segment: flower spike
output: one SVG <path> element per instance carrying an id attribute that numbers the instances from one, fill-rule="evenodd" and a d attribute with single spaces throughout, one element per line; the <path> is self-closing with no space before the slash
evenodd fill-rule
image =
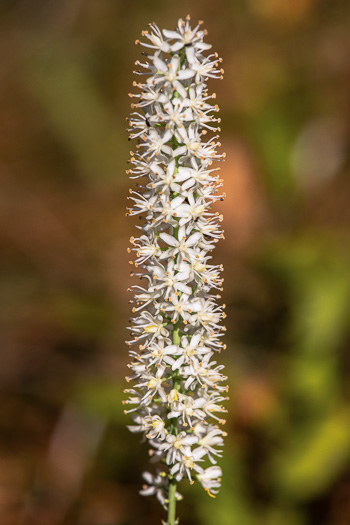
<path id="1" fill-rule="evenodd" d="M 130 397 L 123 403 L 131 406 L 125 413 L 131 413 L 133 424 L 128 427 L 131 432 L 140 432 L 150 447 L 151 461 L 161 465 L 155 473 L 144 472 L 145 483 L 140 494 L 155 495 L 168 512 L 167 525 L 175 524 L 175 504 L 181 497 L 176 488 L 182 478 L 199 482 L 210 497 L 216 497 L 223 473 L 217 463 L 226 433 L 219 426 L 225 422 L 221 415 L 227 411 L 221 403 L 228 399 L 225 395 L 228 389 L 222 366 L 212 357 L 226 347 L 221 340 L 225 330 L 220 321 L 225 318 L 224 307 L 216 304 L 219 295 L 212 291 L 222 290 L 222 265 L 212 265 L 210 253 L 223 235 L 221 228 L 222 215 L 212 210 L 213 203 L 224 199 L 218 168 L 212 167 L 213 161 L 222 161 L 225 155 L 218 152 L 218 105 L 210 103 L 217 95 L 208 93 L 207 82 L 209 78 L 222 78 L 221 60 L 216 53 L 205 55 L 211 46 L 203 41 L 207 31 L 201 29 L 201 21 L 192 29 L 189 15 L 179 20 L 175 30 L 160 30 L 154 22 L 142 34 L 146 41 L 135 41 L 146 49 L 143 61 L 136 61 L 138 80 L 132 83 L 139 92 L 130 94 L 133 112 L 128 120 L 130 138 L 137 141 L 127 172 L 131 179 L 140 179 L 136 189 L 130 191 L 127 214 L 142 217 L 141 236 L 130 238 L 131 246 L 127 251 L 135 253 L 134 265 L 140 273 L 131 273 L 144 281 L 143 286 L 133 286 L 131 337 L 129 345 L 131 375 L 126 379 L 133 382 L 133 388 L 126 390 Z"/>

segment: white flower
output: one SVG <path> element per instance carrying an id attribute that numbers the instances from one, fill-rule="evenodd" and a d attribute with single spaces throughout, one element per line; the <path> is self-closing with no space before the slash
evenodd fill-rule
<path id="1" fill-rule="evenodd" d="M 165 52 L 169 52 L 170 46 L 168 42 L 164 40 L 160 31 L 156 24 L 149 24 L 152 31 L 152 33 L 145 31 L 142 32 L 142 36 L 146 36 L 150 40 L 151 44 L 141 42 L 137 40 L 136 43 L 139 43 L 146 47 L 153 49 L 159 50 Z"/>
<path id="2" fill-rule="evenodd" d="M 148 159 L 152 159 L 154 155 L 157 156 L 161 153 L 171 154 L 172 150 L 170 146 L 166 145 L 171 139 L 173 135 L 172 131 L 168 129 L 164 133 L 160 134 L 155 128 L 151 128 L 147 135 L 144 143 L 139 146 L 145 147 L 145 151 L 142 155 Z"/>
<path id="3" fill-rule="evenodd" d="M 195 220 L 202 216 L 206 209 L 206 205 L 205 201 L 201 198 L 195 200 L 194 195 L 193 197 L 193 192 L 188 192 L 188 204 L 184 203 L 178 207 L 177 211 L 177 215 L 181 218 L 179 222 L 179 226 L 182 227 L 190 221 Z M 202 239 L 202 232 L 198 232 L 197 236 L 198 240 Z"/>
<path id="4" fill-rule="evenodd" d="M 214 490 L 219 488 L 221 483 L 221 479 L 222 473 L 221 468 L 217 466 L 212 466 L 204 470 L 199 474 L 197 474 L 197 478 L 201 483 L 204 489 L 212 496 L 218 492 L 218 490 Z"/>
<path id="5" fill-rule="evenodd" d="M 165 506 L 168 495 L 167 493 L 168 487 L 167 478 L 163 475 L 161 475 L 165 473 L 160 472 L 155 476 L 148 472 L 144 472 L 143 477 L 146 482 L 140 491 L 140 494 L 146 496 L 155 495 L 161 504 L 161 505 Z M 175 496 L 177 501 L 182 500 L 182 496 L 177 490 Z"/>
<path id="6" fill-rule="evenodd" d="M 155 182 L 152 181 L 148 186 L 153 189 L 159 187 L 164 191 L 168 189 L 174 190 L 176 188 L 175 181 L 174 173 L 176 165 L 175 164 L 175 159 L 168 164 L 166 171 L 164 171 L 160 165 L 152 162 L 151 167 L 153 172 L 156 176 Z"/>
<path id="7" fill-rule="evenodd" d="M 188 435 L 183 431 L 178 434 L 179 435 L 168 434 L 165 441 L 158 446 L 158 449 L 162 451 L 167 452 L 166 459 L 167 464 L 173 464 L 177 460 L 181 460 L 182 456 L 189 455 L 191 450 L 190 446 L 198 442 L 198 438 L 194 435 Z"/>
<path id="8" fill-rule="evenodd" d="M 196 358 L 193 358 L 189 366 L 183 368 L 183 376 L 188 378 L 185 383 L 185 388 L 189 388 L 191 385 L 193 390 L 197 385 L 198 382 L 201 385 L 206 385 L 210 387 L 219 390 L 225 389 L 218 384 L 222 381 L 226 380 L 226 377 L 221 374 L 220 371 L 223 367 L 222 365 L 212 368 L 216 363 L 214 362 L 209 362 L 210 354 L 205 354 L 202 361 L 200 361 Z"/>
<path id="9" fill-rule="evenodd" d="M 221 396 L 216 393 L 212 393 L 214 394 L 204 396 L 204 402 L 202 406 L 203 411 L 209 416 L 209 415 L 213 418 L 221 422 L 226 422 L 213 414 L 213 412 L 227 413 L 227 410 L 223 406 L 218 404 L 219 402 L 228 400 L 228 398 Z"/>
<path id="10" fill-rule="evenodd" d="M 141 404 L 146 405 L 150 403 L 155 395 L 158 394 L 162 401 L 166 401 L 166 394 L 164 389 L 162 385 L 162 380 L 160 375 L 155 376 L 151 374 L 142 374 L 141 378 L 145 380 L 135 385 L 136 388 L 145 387 L 145 391 L 144 395 L 141 400 Z M 158 368 L 157 373 L 165 371 L 162 369 Z"/>
<path id="11" fill-rule="evenodd" d="M 205 33 L 204 31 L 199 31 L 200 23 L 192 30 L 189 23 L 189 17 L 187 17 L 185 21 L 181 19 L 178 22 L 178 27 L 177 31 L 162 30 L 164 35 L 171 40 L 175 40 L 175 43 L 171 45 L 171 51 L 176 52 L 184 47 L 193 46 L 195 50 L 201 51 L 210 49 L 211 45 L 207 44 L 202 41 Z"/>
<path id="12" fill-rule="evenodd" d="M 157 344 L 155 342 L 147 347 L 147 352 L 142 354 L 141 358 L 148 363 L 148 367 L 154 365 L 159 366 L 163 361 L 171 366 L 174 362 L 174 360 L 171 356 L 179 352 L 178 346 L 174 345 L 165 346 L 165 342 L 161 339 Z"/>
<path id="13" fill-rule="evenodd" d="M 128 425 L 127 427 L 130 431 L 134 433 L 147 431 L 149 428 L 149 423 L 146 419 L 146 418 L 139 415 L 134 415 L 132 418 L 136 425 Z"/>
<path id="14" fill-rule="evenodd" d="M 190 316 L 189 312 L 190 310 L 189 295 L 183 294 L 179 297 L 176 293 L 172 293 L 168 299 L 168 304 L 167 302 L 161 310 L 166 313 L 172 312 L 171 322 L 175 324 L 178 320 L 181 315 L 182 320 L 187 320 Z"/>
<path id="15" fill-rule="evenodd" d="M 216 450 L 214 447 L 216 446 L 223 447 L 223 436 L 228 435 L 220 429 L 214 427 L 205 434 L 198 442 L 199 446 L 197 449 L 198 454 L 201 456 L 207 454 L 211 462 L 215 464 L 216 462 L 213 456 L 217 456 L 221 457 L 221 452 Z"/>
<path id="16" fill-rule="evenodd" d="M 153 439 L 158 438 L 162 440 L 164 440 L 166 436 L 165 423 L 160 417 L 159 415 L 156 415 L 152 416 L 146 416 L 145 420 L 148 426 L 148 428 L 151 428 L 146 437 L 149 439 Z"/>
<path id="17" fill-rule="evenodd" d="M 180 261 L 186 259 L 193 260 L 196 256 L 196 251 L 192 248 L 197 245 L 202 238 L 202 236 L 199 232 L 195 232 L 187 238 L 186 234 L 186 230 L 183 226 L 178 229 L 177 238 L 167 233 L 160 233 L 159 237 L 170 247 L 160 255 L 160 259 L 165 259 L 170 257 L 174 258 L 178 253 L 180 257 Z"/>
<path id="18" fill-rule="evenodd" d="M 153 277 L 156 281 L 160 281 L 160 283 L 153 286 L 152 289 L 157 290 L 165 289 L 164 298 L 166 301 L 172 293 L 179 291 L 186 294 L 190 295 L 192 291 L 191 287 L 184 283 L 188 278 L 188 272 L 181 272 L 176 273 L 174 266 L 173 259 L 169 264 L 167 269 L 165 269 L 161 266 L 156 266 L 152 269 Z"/>
<path id="19" fill-rule="evenodd" d="M 199 465 L 198 466 L 195 462 L 196 459 L 198 462 L 198 459 L 191 456 L 183 456 L 176 461 L 174 465 L 170 470 L 170 474 L 175 476 L 176 480 L 179 481 L 183 478 L 185 473 L 186 473 L 191 483 L 193 483 L 192 479 L 191 474 L 192 469 L 198 472 L 202 470 Z"/>
<path id="20" fill-rule="evenodd" d="M 191 109 L 187 107 L 185 103 L 186 99 L 180 100 L 178 97 L 177 99 L 170 101 L 163 105 L 163 112 L 156 117 L 156 120 L 158 117 L 158 122 L 167 122 L 166 127 L 173 130 L 177 127 L 182 127 L 185 122 L 189 122 L 194 120 L 194 118 Z"/>
<path id="21" fill-rule="evenodd" d="M 157 336 L 162 336 L 167 337 L 169 334 L 168 330 L 164 328 L 163 318 L 160 316 L 152 316 L 149 312 L 145 311 L 140 314 L 139 318 L 134 320 L 134 325 L 130 328 L 137 336 L 129 343 L 132 344 L 138 342 L 142 339 L 146 338 L 148 340 L 149 338 L 148 344 L 152 342 Z"/>
<path id="22" fill-rule="evenodd" d="M 170 85 L 177 89 L 181 91 L 183 87 L 180 82 L 180 80 L 188 79 L 194 76 L 194 71 L 188 68 L 184 69 L 180 69 L 180 59 L 178 55 L 174 55 L 167 63 L 163 62 L 158 56 L 153 56 L 153 62 L 156 69 L 157 70 L 155 75 L 148 78 L 147 83 L 153 85 L 162 84 L 162 87 L 166 87 Z"/>
<path id="23" fill-rule="evenodd" d="M 192 419 L 198 419 L 203 420 L 206 416 L 201 407 L 205 401 L 201 398 L 195 399 L 189 396 L 181 395 L 181 397 L 178 401 L 174 401 L 171 405 L 171 411 L 168 415 L 168 419 L 175 418 L 182 418 L 182 422 L 184 426 L 188 426 L 192 427 Z"/>
<path id="24" fill-rule="evenodd" d="M 177 359 L 172 366 L 173 370 L 178 368 L 185 364 L 191 365 L 191 362 L 194 366 L 198 361 L 197 357 L 212 353 L 210 349 L 206 347 L 199 345 L 200 337 L 202 337 L 198 334 L 196 334 L 191 337 L 190 343 L 185 335 L 181 339 L 181 346 L 178 352 L 180 356 Z"/>

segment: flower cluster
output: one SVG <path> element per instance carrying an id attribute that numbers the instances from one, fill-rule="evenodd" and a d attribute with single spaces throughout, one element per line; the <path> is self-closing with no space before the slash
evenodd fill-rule
<path id="1" fill-rule="evenodd" d="M 202 41 L 207 32 L 201 29 L 201 22 L 192 30 L 189 16 L 179 20 L 175 31 L 161 30 L 154 24 L 150 24 L 150 30 L 142 32 L 147 42 L 135 42 L 145 47 L 144 62 L 135 62 L 141 69 L 134 72 L 144 81 L 132 83 L 141 91 L 130 95 L 134 100 L 129 125 L 130 139 L 137 139 L 136 152 L 131 152 L 131 168 L 126 172 L 134 179 L 140 179 L 136 191 L 130 190 L 128 215 L 137 215 L 144 221 L 137 227 L 141 232 L 140 237 L 130 239 L 136 258 L 131 262 L 137 269 L 133 274 L 146 282 L 144 286 L 133 286 L 131 339 L 128 343 L 132 360 L 129 367 L 133 373 L 126 380 L 134 384 L 125 391 L 130 395 L 126 401 L 134 424 L 128 427 L 133 432 L 141 432 L 150 445 L 152 461 L 160 461 L 162 466 L 155 475 L 144 473 L 146 484 L 141 494 L 155 494 L 164 506 L 169 502 L 169 486 L 187 476 L 192 484 L 197 479 L 210 495 L 215 495 L 220 485 L 221 469 L 216 464 L 226 434 L 219 426 L 224 423 L 222 402 L 227 399 L 223 367 L 212 358 L 225 347 L 221 339 L 226 328 L 219 324 L 224 317 L 223 306 L 216 305 L 217 292 L 222 290 L 221 265 L 213 265 L 209 254 L 223 235 L 220 226 L 223 217 L 212 209 L 212 204 L 223 199 L 222 182 L 218 175 L 219 168 L 212 167 L 213 161 L 223 159 L 224 155 L 217 153 L 218 105 L 209 103 L 216 95 L 208 95 L 207 78 L 222 78 L 221 60 L 216 53 L 204 56 L 211 46 Z M 203 140 L 209 131 L 210 138 Z"/>

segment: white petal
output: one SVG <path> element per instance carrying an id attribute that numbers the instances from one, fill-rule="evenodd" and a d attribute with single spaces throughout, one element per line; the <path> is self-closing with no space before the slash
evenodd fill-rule
<path id="1" fill-rule="evenodd" d="M 181 79 L 187 79 L 192 77 L 195 75 L 195 71 L 194 71 L 191 69 L 186 69 L 178 72 L 178 78 Z"/>
<path id="2" fill-rule="evenodd" d="M 146 496 L 153 495 L 155 493 L 156 489 L 154 486 L 150 486 L 144 489 L 140 490 L 140 494 Z"/>
<path id="3" fill-rule="evenodd" d="M 179 227 L 178 235 L 178 239 L 181 240 L 185 237 L 186 237 L 185 232 L 185 228 L 181 227 L 180 229 Z"/>
<path id="4" fill-rule="evenodd" d="M 164 104 L 164 109 L 168 112 L 172 112 L 173 110 L 173 106 L 171 102 L 172 101 L 167 100 L 167 103 Z"/>
<path id="5" fill-rule="evenodd" d="M 187 216 L 181 218 L 179 222 L 179 226 L 181 227 L 187 224 L 191 219 L 191 217 L 187 215 Z M 191 228 L 192 230 L 192 225 Z"/>
<path id="6" fill-rule="evenodd" d="M 186 242 L 186 246 L 192 246 L 196 244 L 202 237 L 201 233 L 200 232 L 196 232 L 190 236 Z"/>
<path id="7" fill-rule="evenodd" d="M 195 185 L 195 180 L 193 178 L 189 178 L 182 186 L 182 189 L 185 190 L 186 190 L 191 187 Z"/>
<path id="8" fill-rule="evenodd" d="M 174 210 L 178 208 L 183 202 L 184 201 L 184 197 L 182 196 L 176 196 L 171 202 L 171 208 Z"/>
<path id="9" fill-rule="evenodd" d="M 189 193 L 188 194 L 188 200 L 191 206 L 194 206 L 195 204 L 195 200 L 193 195 L 193 191 Z"/>
<path id="10" fill-rule="evenodd" d="M 165 356 L 164 359 L 164 360 L 167 364 L 171 365 L 175 362 L 173 358 Z"/>
<path id="11" fill-rule="evenodd" d="M 179 64 L 180 60 L 178 55 L 176 55 L 172 57 L 170 64 L 173 71 L 177 71 Z"/>
<path id="12" fill-rule="evenodd" d="M 152 474 L 151 474 L 148 472 L 144 472 L 142 475 L 142 476 L 145 480 L 147 483 L 152 484 L 153 482 L 153 478 Z"/>
<path id="13" fill-rule="evenodd" d="M 162 138 L 163 143 L 165 143 L 169 141 L 169 139 L 170 141 L 173 135 L 173 132 L 171 130 L 167 130 L 164 134 Z"/>
<path id="14" fill-rule="evenodd" d="M 187 97 L 187 93 L 185 89 L 181 83 L 179 81 L 175 80 L 173 83 L 174 86 L 180 95 L 185 99 Z"/>
<path id="15" fill-rule="evenodd" d="M 164 232 L 163 232 L 161 233 L 160 233 L 159 237 L 167 244 L 174 247 L 178 245 L 178 241 L 172 236 Z"/>
<path id="16" fill-rule="evenodd" d="M 188 171 L 182 173 L 178 172 L 179 173 L 175 175 L 175 179 L 177 182 L 181 182 L 186 180 L 191 177 L 191 173 Z"/>
<path id="17" fill-rule="evenodd" d="M 178 206 L 176 211 L 177 215 L 181 217 L 188 216 L 190 208 L 191 207 L 187 204 L 184 203 L 179 206 Z"/>
<path id="18" fill-rule="evenodd" d="M 176 475 L 175 477 L 176 481 L 179 481 L 177 482 L 181 481 L 181 480 L 184 476 L 184 475 L 180 470 Z"/>
<path id="19" fill-rule="evenodd" d="M 171 46 L 171 50 L 172 52 L 176 52 L 180 50 L 182 47 L 183 49 L 184 43 L 181 41 L 179 41 L 177 42 L 172 45 Z"/>
<path id="20" fill-rule="evenodd" d="M 178 266 L 179 273 L 180 272 L 185 272 L 189 273 L 189 265 L 183 261 L 181 261 L 181 262 Z"/>
<path id="21" fill-rule="evenodd" d="M 181 36 L 177 31 L 173 31 L 165 29 L 163 29 L 163 33 L 166 38 L 175 39 L 181 38 Z"/>
<path id="22" fill-rule="evenodd" d="M 164 170 L 162 169 L 160 165 L 154 162 L 151 163 L 150 167 L 152 171 L 155 175 L 159 176 L 164 174 Z"/>
<path id="23" fill-rule="evenodd" d="M 183 364 L 184 360 L 184 357 L 183 356 L 179 358 L 180 359 L 175 360 L 172 366 L 172 370 L 177 370 L 175 369 L 181 368 L 179 367 Z"/>
<path id="24" fill-rule="evenodd" d="M 178 148 L 173 151 L 173 157 L 176 157 L 181 155 L 185 153 L 186 153 L 187 149 L 187 147 L 186 146 L 182 146 Z"/>
<path id="25" fill-rule="evenodd" d="M 168 155 L 171 156 L 173 155 L 173 151 L 171 147 L 169 146 L 164 145 L 161 149 L 162 151 L 163 152 Z"/>
<path id="26" fill-rule="evenodd" d="M 190 64 L 194 63 L 197 60 L 195 56 L 195 50 L 193 46 L 190 46 L 186 47 L 186 55 L 187 59 Z"/>
<path id="27" fill-rule="evenodd" d="M 197 437 L 193 435 L 193 436 L 188 435 L 182 439 L 182 443 L 185 445 L 190 445 L 194 444 L 198 442 L 198 438 Z"/>
<path id="28" fill-rule="evenodd" d="M 164 73 L 167 72 L 167 67 L 165 63 L 157 57 L 153 57 L 153 62 L 155 66 L 157 69 L 158 70 Z"/>
<path id="29" fill-rule="evenodd" d="M 172 247 L 172 249 L 168 249 L 162 252 L 162 253 L 159 257 L 160 261 L 161 260 L 167 259 L 173 256 L 175 251 Z M 167 285 L 162 285 L 165 286 Z"/>
<path id="30" fill-rule="evenodd" d="M 175 164 L 175 159 L 171 160 L 168 166 L 167 172 L 171 177 L 174 173 L 175 169 L 176 162 Z"/>
<path id="31" fill-rule="evenodd" d="M 163 275 L 164 277 L 164 268 L 158 267 L 160 266 L 155 266 L 152 270 L 154 275 L 156 275 L 156 277 L 161 278 Z"/>
<path id="32" fill-rule="evenodd" d="M 175 134 L 177 139 L 181 142 L 185 142 L 188 138 L 188 136 L 185 127 L 182 127 L 177 129 Z"/>
<path id="33" fill-rule="evenodd" d="M 184 271 L 186 272 L 179 272 L 176 276 L 176 280 L 179 281 L 183 281 L 188 279 L 189 278 L 189 274 L 188 271 Z M 191 291 L 190 294 L 192 291 L 191 289 Z"/>
<path id="34" fill-rule="evenodd" d="M 175 284 L 176 289 L 177 289 L 183 292 L 183 293 L 190 294 L 192 293 L 192 289 L 188 286 L 187 286 L 180 282 L 179 282 Z"/>
<path id="35" fill-rule="evenodd" d="M 193 451 L 193 456 L 195 460 L 197 460 L 201 458 L 207 454 L 207 450 L 201 447 L 199 447 L 194 450 Z"/>
<path id="36" fill-rule="evenodd" d="M 202 42 L 198 42 L 197 44 L 196 42 L 196 48 L 202 50 L 207 50 L 211 49 L 212 45 L 207 43 Z"/>
<path id="37" fill-rule="evenodd" d="M 166 348 L 166 354 L 173 354 L 171 355 L 178 353 L 179 349 L 177 345 L 171 345 L 167 347 Z"/>
<path id="38" fill-rule="evenodd" d="M 168 97 L 164 94 L 160 94 L 158 97 L 158 102 L 162 103 L 163 104 L 169 101 Z"/>
<path id="39" fill-rule="evenodd" d="M 171 411 L 167 416 L 169 419 L 174 417 L 178 417 L 182 414 L 181 413 L 180 411 Z"/>
<path id="40" fill-rule="evenodd" d="M 169 52 L 171 48 L 169 44 L 167 43 L 163 43 L 160 48 L 163 52 L 167 53 Z"/>

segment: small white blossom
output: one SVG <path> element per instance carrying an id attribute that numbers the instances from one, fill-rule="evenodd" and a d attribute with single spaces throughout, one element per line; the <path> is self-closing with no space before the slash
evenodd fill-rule
<path id="1" fill-rule="evenodd" d="M 201 483 L 203 487 L 208 493 L 210 496 L 214 497 L 216 496 L 212 496 L 218 492 L 216 489 L 220 488 L 222 472 L 220 467 L 216 466 L 212 466 L 203 471 L 199 474 L 197 474 L 197 478 Z"/>
<path id="2" fill-rule="evenodd" d="M 177 460 L 181 460 L 182 456 L 188 455 L 191 449 L 190 446 L 198 442 L 198 438 L 194 435 L 188 435 L 183 431 L 178 434 L 179 435 L 168 434 L 164 442 L 159 444 L 158 449 L 167 453 L 166 456 L 166 460 L 167 464 L 171 465 Z"/>
<path id="3" fill-rule="evenodd" d="M 168 487 L 168 482 L 167 478 L 163 475 L 161 475 L 165 472 L 160 472 L 155 476 L 148 472 L 144 472 L 143 477 L 146 483 L 143 486 L 141 491 L 140 489 L 140 494 L 146 496 L 155 495 L 161 504 L 162 506 L 166 506 Z M 177 501 L 180 501 L 182 499 L 182 495 L 177 491 L 175 495 Z"/>

